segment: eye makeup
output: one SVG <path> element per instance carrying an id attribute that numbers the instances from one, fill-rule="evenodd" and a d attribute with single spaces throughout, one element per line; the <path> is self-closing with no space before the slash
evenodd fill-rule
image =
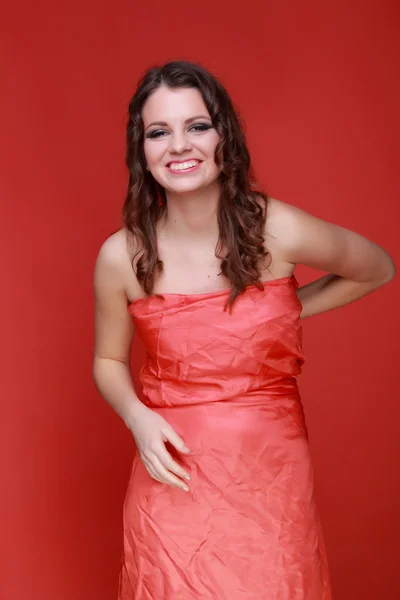
<path id="1" fill-rule="evenodd" d="M 200 133 L 209 130 L 213 128 L 213 125 L 208 123 L 198 123 L 191 126 L 190 125 L 189 131 L 194 131 Z M 147 133 L 146 133 L 145 137 L 148 139 L 156 139 L 164 136 L 163 134 L 168 133 L 164 130 L 162 130 L 156 129 Z"/>

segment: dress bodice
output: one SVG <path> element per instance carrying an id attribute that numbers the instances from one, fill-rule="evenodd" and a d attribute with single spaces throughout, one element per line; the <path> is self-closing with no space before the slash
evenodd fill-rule
<path id="1" fill-rule="evenodd" d="M 192 294 L 162 294 L 143 297 L 131 303 L 127 308 L 134 319 L 135 329 L 146 349 L 147 359 L 141 371 L 140 376 L 146 401 L 149 406 L 159 407 L 222 401 L 238 397 L 251 399 L 251 395 L 266 392 L 273 395 L 297 389 L 296 377 L 301 371 L 304 360 L 302 345 L 302 329 L 299 320 L 301 305 L 296 292 L 298 285 L 294 276 L 264 282 L 261 290 L 253 285 L 247 287 L 234 303 L 232 311 L 224 310 L 229 290 Z"/>

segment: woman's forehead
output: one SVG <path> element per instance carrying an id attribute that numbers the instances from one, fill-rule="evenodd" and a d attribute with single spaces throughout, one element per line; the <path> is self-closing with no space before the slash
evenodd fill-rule
<path id="1" fill-rule="evenodd" d="M 184 121 L 197 115 L 210 116 L 200 92 L 194 88 L 172 88 L 160 87 L 152 93 L 145 103 L 142 112 L 143 122 L 148 123 L 154 120 L 167 122 L 172 121 Z"/>

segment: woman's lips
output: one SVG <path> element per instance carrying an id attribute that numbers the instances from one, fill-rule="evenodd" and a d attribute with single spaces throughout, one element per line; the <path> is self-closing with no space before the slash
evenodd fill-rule
<path id="1" fill-rule="evenodd" d="M 176 175 L 180 175 L 189 173 L 193 172 L 201 167 L 202 161 L 199 161 L 194 167 L 190 167 L 186 169 L 177 170 L 179 169 L 172 169 L 169 164 L 166 167 L 170 173 Z M 179 163 L 175 162 L 170 164 L 181 164 L 183 163 Z M 182 161 L 185 162 L 191 162 L 189 161 Z"/>

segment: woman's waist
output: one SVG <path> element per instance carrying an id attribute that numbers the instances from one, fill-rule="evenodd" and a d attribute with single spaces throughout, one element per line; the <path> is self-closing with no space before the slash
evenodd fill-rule
<path id="1" fill-rule="evenodd" d="M 140 377 L 143 388 L 144 400 L 146 405 L 154 407 L 176 407 L 223 403 L 246 407 L 263 406 L 267 403 L 276 403 L 287 398 L 299 401 L 299 393 L 296 377 L 279 373 L 267 378 L 254 376 L 250 377 L 243 375 L 237 378 L 232 377 L 220 378 L 204 378 L 198 381 L 188 380 L 160 379 L 142 372 Z"/>
<path id="2" fill-rule="evenodd" d="M 241 452 L 248 448 L 260 448 L 267 443 L 280 447 L 289 440 L 306 440 L 308 436 L 303 407 L 299 396 L 282 396 L 274 398 L 270 396 L 250 394 L 226 401 L 212 402 L 175 406 L 151 407 L 167 421 L 195 453 L 206 450 L 210 452 L 213 448 L 219 452 L 225 448 L 229 451 L 236 447 L 236 452 Z"/>

